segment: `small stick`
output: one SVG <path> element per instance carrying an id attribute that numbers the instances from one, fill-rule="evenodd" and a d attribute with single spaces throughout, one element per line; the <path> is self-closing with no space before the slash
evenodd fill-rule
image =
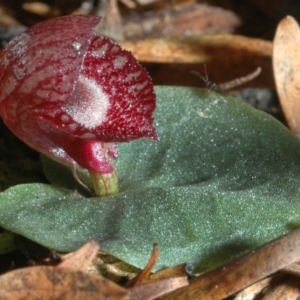
<path id="1" fill-rule="evenodd" d="M 262 71 L 261 67 L 259 67 L 253 72 L 245 76 L 237 78 L 227 82 L 220 84 L 219 85 L 209 80 L 207 73 L 206 65 L 204 65 L 205 69 L 205 77 L 195 71 L 191 71 L 191 72 L 201 78 L 204 82 L 207 88 L 211 89 L 212 90 L 221 94 L 224 94 L 224 92 L 230 90 L 234 88 L 250 81 L 257 77 L 261 72 Z"/>
<path id="2" fill-rule="evenodd" d="M 158 259 L 159 251 L 157 244 L 154 244 L 151 256 L 146 266 L 141 272 L 137 274 L 137 276 L 127 283 L 126 286 L 128 288 L 135 286 L 141 283 L 151 272 L 154 266 Z"/>
<path id="3" fill-rule="evenodd" d="M 221 90 L 226 91 L 234 88 L 252 80 L 258 76 L 261 72 L 262 71 L 261 67 L 258 67 L 255 71 L 245 76 L 237 78 L 233 80 L 220 84 L 219 87 Z"/>

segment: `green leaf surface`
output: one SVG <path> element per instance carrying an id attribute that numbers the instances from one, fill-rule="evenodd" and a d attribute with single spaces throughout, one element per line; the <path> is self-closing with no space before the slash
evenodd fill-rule
<path id="1" fill-rule="evenodd" d="M 160 255 L 156 269 L 187 262 L 193 263 L 197 270 L 206 270 L 289 231 L 300 224 L 300 143 L 286 128 L 273 118 L 235 99 L 206 90 L 175 87 L 156 87 L 157 107 L 155 118 L 160 141 L 140 140 L 119 145 L 119 157 L 117 165 L 120 178 L 120 194 L 102 198 L 89 198 L 69 188 L 76 186 L 69 171 L 43 160 L 48 178 L 56 185 L 38 184 L 26 184 L 13 187 L 0 194 L 0 226 L 25 236 L 46 246 L 62 251 L 71 251 L 90 239 L 96 239 L 104 250 L 138 267 L 144 267 L 151 252 L 153 243 L 159 243 Z"/>

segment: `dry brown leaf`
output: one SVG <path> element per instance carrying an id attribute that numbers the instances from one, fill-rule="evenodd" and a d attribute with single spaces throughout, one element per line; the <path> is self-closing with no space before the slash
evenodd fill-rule
<path id="1" fill-rule="evenodd" d="M 191 275 L 193 271 L 193 266 L 189 264 L 182 264 L 170 268 L 164 269 L 163 269 L 152 274 L 151 273 L 147 279 L 146 277 L 145 283 L 148 282 L 152 282 L 163 279 L 168 278 L 180 277 L 184 277 L 191 276 Z"/>
<path id="2" fill-rule="evenodd" d="M 194 86 L 199 87 L 204 86 L 203 80 L 191 73 L 196 71 L 205 77 L 205 63 L 208 76 L 210 80 L 216 83 L 220 83 L 232 80 L 251 73 L 259 67 L 262 69 L 262 73 L 252 81 L 242 87 L 249 86 L 271 88 L 275 87 L 273 76 L 272 63 L 271 59 L 273 50 L 272 43 L 263 40 L 233 35 L 202 35 L 204 36 L 166 39 L 153 39 L 141 40 L 133 42 L 123 42 L 122 45 L 125 49 L 130 50 L 138 60 L 142 62 L 149 72 L 155 84 L 176 85 Z"/>
<path id="3" fill-rule="evenodd" d="M 252 285 L 238 293 L 234 298 L 234 300 L 254 300 L 256 296 L 258 296 L 265 287 L 269 286 L 269 285 L 272 280 L 272 278 L 270 277 L 265 279 L 264 279 Z"/>
<path id="4" fill-rule="evenodd" d="M 126 299 L 128 292 L 127 290 L 108 280 L 101 277 L 97 277 L 80 271 L 75 271 L 70 269 L 53 267 L 39 266 L 21 269 L 7 273 L 0 277 L 0 300 L 42 299 L 46 300 L 55 299 L 74 300 L 78 299 L 101 300 L 101 299 L 105 300 L 109 299 L 120 300 Z"/>
<path id="5" fill-rule="evenodd" d="M 276 33 L 274 41 L 273 64 L 275 78 L 277 90 L 282 108 L 286 118 L 289 128 L 298 136 L 300 136 L 300 68 L 300 30 L 298 25 L 294 18 L 290 16 L 288 16 L 279 23 Z"/>
<path id="6" fill-rule="evenodd" d="M 241 23 L 238 17 L 232 12 L 216 7 L 209 6 L 204 4 L 196 4 L 181 5 L 174 9 L 171 8 L 159 11 L 149 12 L 140 15 L 132 14 L 123 17 L 123 26 L 124 34 L 127 40 L 150 38 L 173 37 L 197 35 L 201 34 L 232 33 Z"/>
<path id="7" fill-rule="evenodd" d="M 120 41 L 124 40 L 121 15 L 120 14 L 117 3 L 117 0 L 110 0 L 108 1 L 100 1 L 97 6 L 98 6 L 97 9 L 96 14 L 102 16 L 101 20 L 100 21 L 94 30 L 98 35 L 103 35 L 115 40 Z"/>
<path id="8" fill-rule="evenodd" d="M 298 276 L 299 278 L 300 276 L 300 263 L 299 261 L 294 263 L 290 265 L 289 265 L 282 269 L 283 272 Z"/>
<path id="9" fill-rule="evenodd" d="M 158 299 L 170 300 L 172 299 L 183 300 L 192 300 L 196 299 L 215 300 L 223 299 L 274 273 L 288 265 L 300 259 L 300 229 L 297 229 L 254 250 L 248 254 L 216 269 L 210 271 L 191 281 L 189 286 L 178 290 Z"/>
<path id="10" fill-rule="evenodd" d="M 160 296 L 171 292 L 180 288 L 188 285 L 188 282 L 187 277 L 178 277 L 176 278 L 172 278 L 164 279 L 149 283 L 136 286 L 132 288 L 130 288 L 130 299 L 133 300 L 150 300 L 155 299 Z"/>
<path id="11" fill-rule="evenodd" d="M 87 270 L 95 274 L 99 274 L 115 282 L 123 282 L 127 280 L 132 280 L 140 270 L 132 266 L 127 264 L 119 259 L 106 253 L 102 253 L 100 252 L 95 259 L 92 266 Z"/>
<path id="12" fill-rule="evenodd" d="M 71 269 L 84 271 L 89 267 L 100 248 L 97 242 L 93 240 L 91 240 L 85 244 L 73 253 L 67 255 L 64 261 L 57 266 L 57 267 L 62 268 L 67 268 Z"/>
<path id="13" fill-rule="evenodd" d="M 234 298 L 234 300 L 279 300 L 286 299 L 290 300 L 295 299 L 299 299 L 300 291 L 300 284 L 298 278 L 296 277 L 280 273 L 276 273 L 274 276 L 264 279 L 238 293 Z"/>
<path id="14" fill-rule="evenodd" d="M 299 278 L 298 278 L 294 276 L 285 276 L 280 278 L 280 282 L 277 280 L 276 284 L 274 284 L 264 290 L 263 294 L 266 294 L 259 299 L 261 300 L 280 300 L 284 299 L 291 300 L 298 300 L 300 295 L 300 285 Z"/>

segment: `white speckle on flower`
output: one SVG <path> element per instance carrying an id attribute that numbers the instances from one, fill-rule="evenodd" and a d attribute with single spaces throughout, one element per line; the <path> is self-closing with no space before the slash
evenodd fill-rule
<path id="1" fill-rule="evenodd" d="M 68 126 L 71 131 L 75 131 L 78 127 L 78 124 L 76 123 L 72 123 L 68 125 Z"/>
<path id="2" fill-rule="evenodd" d="M 122 56 L 118 56 L 114 59 L 113 64 L 114 62 L 114 68 L 119 69 L 123 67 L 127 62 L 128 61 L 127 57 Z"/>
<path id="3" fill-rule="evenodd" d="M 82 139 L 92 139 L 92 140 L 97 138 L 96 135 L 93 134 L 89 132 L 88 132 L 86 133 L 85 133 L 82 135 L 81 136 Z"/>
<path id="4" fill-rule="evenodd" d="M 120 47 L 116 45 L 115 45 L 111 48 L 110 52 L 113 56 L 114 55 L 120 51 Z"/>
<path id="5" fill-rule="evenodd" d="M 117 91 L 116 87 L 112 86 L 111 89 L 111 93 L 114 97 L 116 95 Z"/>
<path id="6" fill-rule="evenodd" d="M 136 88 L 137 90 L 141 90 L 147 85 L 147 81 L 142 82 L 144 83 L 138 84 L 137 83 Z"/>
<path id="7" fill-rule="evenodd" d="M 27 75 L 27 70 L 23 67 L 19 65 L 20 66 L 13 66 L 13 72 L 16 78 L 16 79 L 21 81 L 24 77 L 25 76 Z"/>
<path id="8" fill-rule="evenodd" d="M 52 153 L 55 157 L 59 159 L 60 158 L 64 158 L 66 156 L 66 152 L 61 148 L 59 147 L 55 147 L 57 148 L 52 148 L 50 149 L 50 153 Z"/>
<path id="9" fill-rule="evenodd" d="M 64 114 L 62 116 L 61 114 L 61 119 L 64 123 L 65 122 L 69 121 L 70 117 L 68 115 Z"/>
<path id="10" fill-rule="evenodd" d="M 140 76 L 141 72 L 140 71 L 136 71 L 138 72 L 128 74 L 127 79 L 127 80 L 129 83 L 132 79 L 137 77 Z"/>
<path id="11" fill-rule="evenodd" d="M 102 63 L 97 69 L 97 73 L 101 75 L 102 74 L 105 72 L 106 76 L 107 75 L 110 69 L 110 67 L 109 63 Z"/>
<path id="12" fill-rule="evenodd" d="M 106 119 L 106 115 L 109 108 L 109 96 L 105 93 L 101 87 L 97 82 L 92 79 L 83 76 L 79 76 L 76 86 L 71 99 L 62 108 L 71 118 L 82 126 L 88 129 L 93 129 L 101 125 Z"/>
<path id="13" fill-rule="evenodd" d="M 132 93 L 133 92 L 135 91 L 136 86 L 134 85 L 129 87 L 128 86 L 128 91 Z"/>
<path id="14" fill-rule="evenodd" d="M 82 45 L 81 44 L 81 43 L 74 41 L 72 44 L 73 48 L 78 51 L 79 51 Z"/>
<path id="15" fill-rule="evenodd" d="M 3 65 L 5 68 L 8 67 L 8 66 L 10 62 L 9 57 L 8 59 L 7 55 L 4 55 L 3 60 Z"/>
<path id="16" fill-rule="evenodd" d="M 28 43 L 30 42 L 31 36 L 26 33 L 23 33 L 23 34 L 16 37 L 11 41 L 12 46 L 11 50 L 14 56 L 14 59 L 21 59 L 22 56 L 26 54 Z"/>
<path id="17" fill-rule="evenodd" d="M 108 44 L 105 44 L 98 49 L 92 52 L 92 56 L 97 57 L 95 58 L 100 58 L 104 56 L 107 52 L 108 48 Z"/>

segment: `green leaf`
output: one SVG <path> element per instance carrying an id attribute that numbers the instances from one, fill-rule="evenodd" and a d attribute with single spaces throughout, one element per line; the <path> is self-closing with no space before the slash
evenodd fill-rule
<path id="1" fill-rule="evenodd" d="M 44 161 L 48 178 L 61 187 L 42 184 L 26 184 L 13 187 L 0 194 L 0 224 L 7 229 L 23 235 L 48 247 L 63 251 L 71 251 L 89 239 L 96 239 L 104 250 L 138 267 L 144 267 L 151 252 L 153 243 L 159 243 L 160 256 L 156 269 L 187 262 L 193 263 L 197 270 L 206 270 L 289 231 L 300 225 L 300 143 L 286 128 L 273 118 L 233 98 L 217 94 L 208 90 L 173 87 L 157 87 L 157 108 L 155 116 L 160 142 L 141 140 L 119 145 L 119 157 L 117 165 L 120 178 L 120 194 L 102 198 L 89 198 L 67 188 L 76 186 L 69 171 Z"/>

